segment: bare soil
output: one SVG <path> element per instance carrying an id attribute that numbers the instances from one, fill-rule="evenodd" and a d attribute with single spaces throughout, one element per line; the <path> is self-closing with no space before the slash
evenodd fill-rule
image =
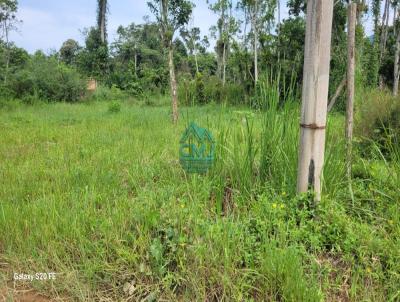
<path id="1" fill-rule="evenodd" d="M 45 297 L 37 292 L 33 290 L 18 290 L 7 287 L 2 287 L 4 288 L 0 288 L 0 302 L 45 302 L 56 301 Z"/>

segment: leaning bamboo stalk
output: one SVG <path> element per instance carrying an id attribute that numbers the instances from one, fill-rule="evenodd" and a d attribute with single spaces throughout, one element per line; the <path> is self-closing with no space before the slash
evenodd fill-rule
<path id="1" fill-rule="evenodd" d="M 346 85 L 347 79 L 348 78 L 344 77 L 337 88 L 334 95 L 333 96 L 329 102 L 328 109 L 327 109 L 329 113 L 333 108 L 333 107 L 335 104 L 342 91 Z"/>
<path id="2" fill-rule="evenodd" d="M 327 115 L 327 106 L 329 81 L 331 39 L 333 4 L 333 0 L 309 0 L 307 3 L 307 16 L 303 78 L 302 105 L 301 115 L 300 142 L 297 190 L 299 194 L 310 190 L 314 192 L 315 201 L 319 201 L 321 197 L 321 178 L 324 159 L 325 141 L 325 131 Z"/>

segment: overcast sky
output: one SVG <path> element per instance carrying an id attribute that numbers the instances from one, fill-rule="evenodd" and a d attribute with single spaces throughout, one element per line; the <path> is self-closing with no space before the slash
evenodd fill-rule
<path id="1" fill-rule="evenodd" d="M 64 41 L 70 38 L 74 39 L 83 44 L 82 29 L 92 26 L 96 24 L 96 16 L 97 0 L 71 0 L 67 1 L 51 0 L 19 0 L 19 5 L 18 18 L 23 21 L 19 26 L 19 31 L 12 34 L 11 39 L 15 42 L 17 46 L 25 48 L 32 53 L 39 49 L 48 52 L 53 49 L 58 50 Z M 133 22 L 138 23 L 143 22 L 143 17 L 147 15 L 151 16 L 145 0 L 109 0 L 109 11 L 108 24 L 109 40 L 112 42 L 115 36 L 116 30 L 119 25 L 127 25 Z M 217 18 L 208 8 L 205 0 L 193 0 L 196 6 L 194 10 L 194 26 L 200 27 L 203 35 L 208 35 L 210 26 L 215 25 Z M 281 0 L 281 19 L 287 17 L 286 0 Z"/>

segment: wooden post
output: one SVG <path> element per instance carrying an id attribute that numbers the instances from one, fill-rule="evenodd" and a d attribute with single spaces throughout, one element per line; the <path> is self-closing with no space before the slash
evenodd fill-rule
<path id="1" fill-rule="evenodd" d="M 310 190 L 315 193 L 315 201 L 319 201 L 321 196 L 321 176 L 324 159 L 325 139 L 325 132 L 327 113 L 327 106 L 329 82 L 331 38 L 333 7 L 333 0 L 309 0 L 307 3 L 307 16 L 303 78 L 302 102 L 300 136 L 300 142 L 297 189 L 298 193 L 302 193 Z"/>
<path id="2" fill-rule="evenodd" d="M 396 33 L 396 47 L 395 53 L 394 66 L 394 78 L 393 91 L 393 95 L 396 96 L 398 95 L 399 77 L 399 65 L 400 47 L 400 31 Z M 396 32 L 397 20 L 397 18 L 394 18 L 394 23 L 393 28 L 394 26 L 394 31 Z M 398 12 L 394 14 L 397 16 L 399 12 Z"/>
<path id="3" fill-rule="evenodd" d="M 353 3 L 350 2 L 348 9 L 348 36 L 347 43 L 348 41 L 347 64 L 347 94 L 346 117 L 346 161 L 347 175 L 350 181 L 352 170 L 352 150 L 353 128 L 354 97 L 355 70 L 355 30 L 356 24 L 357 4 L 353 2 Z"/>

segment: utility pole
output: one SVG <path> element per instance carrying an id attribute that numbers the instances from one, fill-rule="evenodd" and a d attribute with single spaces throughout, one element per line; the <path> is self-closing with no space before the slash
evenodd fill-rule
<path id="1" fill-rule="evenodd" d="M 329 82 L 331 37 L 333 8 L 333 0 L 309 0 L 307 3 L 307 15 L 304 64 L 300 136 L 300 145 L 299 156 L 297 189 L 298 193 L 303 193 L 309 191 L 314 192 L 316 202 L 320 201 L 321 195 L 321 177 L 324 160 L 325 140 L 325 131 L 327 115 L 327 106 Z"/>
<path id="2" fill-rule="evenodd" d="M 347 40 L 348 44 L 347 59 L 347 94 L 346 117 L 346 166 L 347 174 L 349 181 L 351 180 L 352 166 L 352 150 L 353 128 L 354 97 L 355 71 L 355 30 L 356 24 L 357 4 L 353 2 L 350 2 L 348 8 L 348 35 Z"/>

